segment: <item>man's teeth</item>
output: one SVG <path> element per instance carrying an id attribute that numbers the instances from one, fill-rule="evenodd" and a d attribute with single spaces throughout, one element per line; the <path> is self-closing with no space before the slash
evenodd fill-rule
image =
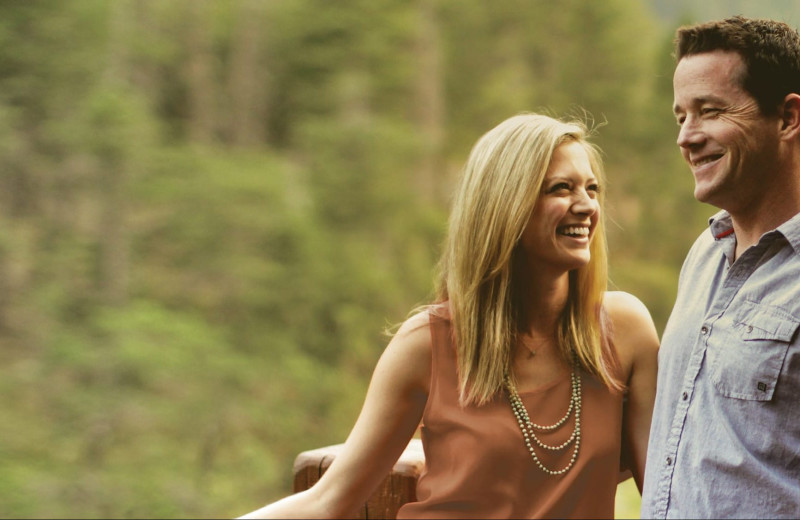
<path id="1" fill-rule="evenodd" d="M 711 155 L 713 156 L 708 156 L 694 162 L 694 166 L 701 166 L 708 163 L 715 161 L 721 157 L 721 155 Z"/>
<path id="2" fill-rule="evenodd" d="M 572 236 L 589 236 L 589 227 L 570 226 L 562 229 L 561 233 L 565 235 Z"/>

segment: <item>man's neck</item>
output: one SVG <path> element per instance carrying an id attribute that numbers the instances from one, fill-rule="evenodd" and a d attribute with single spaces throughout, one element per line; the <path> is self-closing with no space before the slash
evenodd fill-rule
<path id="1" fill-rule="evenodd" d="M 775 229 L 792 218 L 800 212 L 800 167 L 798 167 L 793 175 L 787 175 L 785 184 L 780 187 L 773 187 L 762 197 L 757 200 L 749 202 L 745 201 L 735 210 L 727 210 L 730 214 L 737 241 L 736 252 L 736 259 L 748 248 L 757 243 L 764 234 Z"/>

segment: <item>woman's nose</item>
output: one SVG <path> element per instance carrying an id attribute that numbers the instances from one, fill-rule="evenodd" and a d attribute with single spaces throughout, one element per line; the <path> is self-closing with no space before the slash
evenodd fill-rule
<path id="1" fill-rule="evenodd" d="M 581 214 L 586 214 L 590 215 L 595 213 L 598 210 L 599 206 L 597 199 L 584 190 L 580 190 L 577 195 L 577 199 L 573 204 L 571 209 L 574 213 Z"/>

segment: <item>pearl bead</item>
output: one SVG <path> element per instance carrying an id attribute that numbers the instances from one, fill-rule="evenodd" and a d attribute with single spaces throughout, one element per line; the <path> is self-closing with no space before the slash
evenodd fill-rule
<path id="1" fill-rule="evenodd" d="M 582 396 L 580 375 L 574 368 L 571 375 L 571 396 L 568 408 L 564 416 L 554 424 L 545 426 L 531 422 L 526 409 L 515 387 L 506 373 L 504 382 L 509 395 L 509 399 L 513 414 L 516 418 L 523 436 L 523 440 L 535 463 L 545 473 L 556 476 L 566 473 L 573 466 L 576 461 L 580 444 L 580 416 Z M 559 470 L 552 470 L 546 467 L 539 459 L 530 441 L 531 438 L 542 449 L 553 451 L 559 451 L 574 443 L 571 459 L 567 466 Z M 570 437 L 560 445 L 554 446 L 543 443 L 536 435 L 536 431 L 547 432 L 553 431 L 564 425 L 574 411 L 575 416 L 574 429 Z M 576 357 L 573 364 L 577 365 Z"/>

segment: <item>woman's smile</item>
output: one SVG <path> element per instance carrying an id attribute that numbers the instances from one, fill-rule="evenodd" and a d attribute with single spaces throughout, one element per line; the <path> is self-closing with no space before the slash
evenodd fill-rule
<path id="1" fill-rule="evenodd" d="M 598 197 L 599 187 L 586 151 L 579 142 L 567 141 L 555 149 L 543 183 L 541 191 L 521 240 L 521 246 L 527 259 L 542 266 L 547 265 L 563 272 L 585 266 L 591 259 L 589 247 L 594 229 L 599 219 L 600 211 Z"/>

